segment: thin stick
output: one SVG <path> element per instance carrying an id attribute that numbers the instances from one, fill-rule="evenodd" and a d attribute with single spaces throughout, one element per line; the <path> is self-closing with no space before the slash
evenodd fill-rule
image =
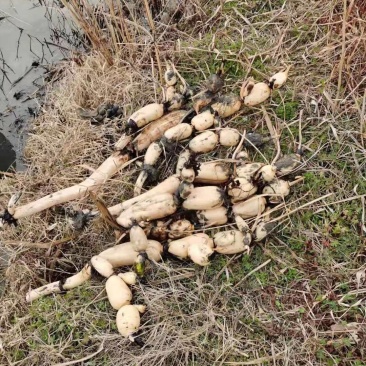
<path id="1" fill-rule="evenodd" d="M 18 246 L 28 247 L 31 248 L 48 249 L 54 246 L 55 246 L 68 242 L 72 240 L 77 236 L 75 235 L 65 238 L 53 241 L 48 243 L 34 242 L 14 241 L 5 241 L 1 242 L 5 245 Z"/>
<path id="2" fill-rule="evenodd" d="M 5 175 L 6 176 L 13 177 L 17 174 L 14 173 L 11 173 L 2 171 L 0 171 L 0 175 Z"/>
<path id="3" fill-rule="evenodd" d="M 84 357 L 78 360 L 75 360 L 63 363 L 54 364 L 53 366 L 67 366 L 72 365 L 86 361 L 94 357 L 101 352 L 104 348 L 104 340 L 103 342 L 99 347 L 97 351 L 90 355 Z"/>
<path id="4" fill-rule="evenodd" d="M 340 203 L 342 203 L 350 201 L 357 199 L 361 199 L 366 197 L 366 195 L 359 195 L 355 196 L 340 200 L 332 202 L 322 205 L 318 206 L 321 207 L 337 204 Z"/>
<path id="5" fill-rule="evenodd" d="M 336 99 L 336 106 L 338 103 L 338 99 L 339 99 L 342 81 L 342 74 L 345 58 L 345 54 L 346 36 L 347 16 L 347 0 L 343 0 L 343 12 L 342 33 L 342 41 L 341 58 L 339 64 L 339 68 L 338 73 L 339 73 L 338 77 L 338 81 Z"/>
<path id="6" fill-rule="evenodd" d="M 146 0 L 144 0 L 145 9 L 148 20 L 151 30 L 153 34 L 153 38 L 155 41 L 155 37 L 156 31 L 152 16 L 149 6 L 148 1 Z"/>
<path id="7" fill-rule="evenodd" d="M 259 270 L 264 267 L 272 261 L 272 259 L 268 259 L 268 260 L 257 267 L 251 271 L 246 275 L 233 287 L 234 289 L 245 280 L 253 274 Z"/>
<path id="8" fill-rule="evenodd" d="M 299 177 L 293 181 L 289 182 L 289 186 L 291 187 L 295 185 L 300 182 L 304 181 L 305 178 L 303 177 Z"/>
<path id="9" fill-rule="evenodd" d="M 233 154 L 232 155 L 232 159 L 235 159 L 236 155 L 239 153 L 242 146 L 244 142 L 246 134 L 246 130 L 244 130 L 242 136 L 241 140 L 240 141 Z"/>
<path id="10" fill-rule="evenodd" d="M 299 139 L 297 151 L 301 152 L 302 144 L 302 122 L 303 112 L 303 108 L 300 112 L 299 119 Z"/>
<path id="11" fill-rule="evenodd" d="M 163 72 L 160 57 L 158 46 L 155 43 L 154 45 L 156 58 L 159 72 L 159 75 L 160 83 L 163 84 Z"/>
<path id="12" fill-rule="evenodd" d="M 281 149 L 280 145 L 279 136 L 274 129 L 270 118 L 264 106 L 262 105 L 261 107 L 267 126 L 268 129 L 273 140 L 274 139 L 276 142 L 276 147 L 277 151 L 276 155 L 273 160 L 271 164 L 272 165 L 277 161 L 281 154 Z"/>
<path id="13" fill-rule="evenodd" d="M 286 218 L 290 215 L 305 208 L 305 207 L 309 206 L 314 203 L 324 199 L 333 195 L 334 195 L 334 193 L 330 193 L 328 194 L 323 196 L 307 203 L 299 207 L 284 214 L 271 220 L 270 222 L 276 222 L 282 220 L 285 216 Z M 263 214 L 262 216 L 264 216 Z"/>
<path id="14" fill-rule="evenodd" d="M 173 70 L 176 74 L 180 80 L 184 88 L 186 88 L 187 84 L 186 80 L 184 79 L 176 68 L 174 64 L 171 62 L 170 61 L 170 66 L 171 66 Z M 195 95 L 191 98 L 193 98 L 200 94 L 199 93 Z"/>

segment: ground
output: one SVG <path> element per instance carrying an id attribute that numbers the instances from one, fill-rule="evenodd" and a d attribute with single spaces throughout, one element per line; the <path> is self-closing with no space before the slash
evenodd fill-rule
<path id="1" fill-rule="evenodd" d="M 0 322 L 0 363 L 6 365 L 45 365 L 64 364 L 97 353 L 82 364 L 87 365 L 345 365 L 366 366 L 365 297 L 365 163 L 364 130 L 366 101 L 363 21 L 366 10 L 365 1 L 268 0 L 264 1 L 191 1 L 181 4 L 179 21 L 168 26 L 159 22 L 159 14 L 152 14 L 155 20 L 152 26 L 147 12 L 143 31 L 137 22 L 127 22 L 120 38 L 101 39 L 89 55 L 77 55 L 57 67 L 58 81 L 50 87 L 41 115 L 34 122 L 25 153 L 29 164 L 27 172 L 7 176 L 0 181 L 0 203 L 4 206 L 15 191 L 23 190 L 22 203 L 78 182 L 85 177 L 109 155 L 127 117 L 140 106 L 161 99 L 161 72 L 168 56 L 190 84 L 198 84 L 225 60 L 226 91 L 238 94 L 242 80 L 251 75 L 260 82 L 287 65 L 292 65 L 288 82 L 263 106 L 279 134 L 282 154 L 293 152 L 301 146 L 304 152 L 304 163 L 300 172 L 306 179 L 295 187 L 285 206 L 276 214 L 284 216 L 275 232 L 265 242 L 255 244 L 250 255 L 215 256 L 209 266 L 201 268 L 186 262 L 170 259 L 150 266 L 147 283 L 136 285 L 133 290 L 135 303 L 146 303 L 148 311 L 142 318 L 141 336 L 146 344 L 142 349 L 122 338 L 116 330 L 114 310 L 107 303 L 103 281 L 99 278 L 65 294 L 47 297 L 26 305 L 24 299 L 26 290 L 77 272 L 92 255 L 114 244 L 114 232 L 98 219 L 81 232 L 70 232 L 62 211 L 52 209 L 21 220 L 18 227 L 8 227 L 1 233 L 3 246 L 10 258 L 8 267 L 3 271 L 2 308 Z M 108 204 L 114 204 L 131 194 L 137 169 L 131 165 L 107 184 L 99 193 Z M 78 108 L 92 109 L 107 101 L 123 105 L 123 118 L 95 125 L 79 117 Z M 246 131 L 253 129 L 269 135 L 262 107 L 244 110 L 230 120 L 230 125 Z M 276 155 L 275 145 L 269 142 L 261 152 L 251 151 L 251 159 L 271 159 Z M 94 208 L 92 199 L 63 206 L 65 207 Z M 168 158 L 161 166 L 166 173 Z M 87 34 L 93 31 L 81 23 Z"/>

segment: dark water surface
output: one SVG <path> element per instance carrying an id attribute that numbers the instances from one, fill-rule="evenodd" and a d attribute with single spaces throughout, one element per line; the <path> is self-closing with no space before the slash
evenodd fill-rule
<path id="1" fill-rule="evenodd" d="M 5 171 L 11 167 L 21 171 L 24 167 L 21 157 L 28 123 L 39 108 L 42 97 L 45 73 L 49 65 L 64 57 L 64 51 L 57 46 L 49 21 L 50 15 L 55 13 L 54 17 L 64 17 L 62 9 L 53 6 L 54 1 L 49 1 L 46 6 L 44 1 L 32 0 L 0 0 L 0 171 Z"/>

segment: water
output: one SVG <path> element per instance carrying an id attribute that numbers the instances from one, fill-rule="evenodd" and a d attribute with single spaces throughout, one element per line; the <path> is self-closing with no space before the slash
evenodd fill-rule
<path id="1" fill-rule="evenodd" d="M 52 6 L 54 2 L 50 0 L 45 7 L 44 1 L 16 0 L 0 0 L 0 7 L 0 171 L 5 171 L 11 167 L 20 170 L 24 170 L 21 154 L 25 139 L 28 122 L 32 118 L 39 108 L 43 93 L 43 79 L 48 66 L 64 57 L 64 51 L 57 46 L 55 39 L 55 31 L 50 28 L 48 19 L 52 13 L 52 18 L 63 18 L 63 9 Z"/>

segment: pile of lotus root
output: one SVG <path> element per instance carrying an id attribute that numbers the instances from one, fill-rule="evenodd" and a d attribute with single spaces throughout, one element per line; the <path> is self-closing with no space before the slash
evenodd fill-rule
<path id="1" fill-rule="evenodd" d="M 289 68 L 274 75 L 265 82 L 257 82 L 252 79 L 244 81 L 239 95 L 219 95 L 225 83 L 222 68 L 207 79 L 201 89 L 195 93 L 181 76 L 172 63 L 168 63 L 165 75 L 164 102 L 146 105 L 131 115 L 125 125 L 125 132 L 116 145 L 116 152 L 111 156 L 89 177 L 81 183 L 54 193 L 22 206 L 18 205 L 19 195 L 13 196 L 1 218 L 1 224 L 16 224 L 22 218 L 63 203 L 84 197 L 97 190 L 125 166 L 128 161 L 145 152 L 143 163 L 135 185 L 133 197 L 103 211 L 98 210 L 81 213 L 90 217 L 98 215 L 108 216 L 110 222 L 128 237 L 128 241 L 105 250 L 92 258 L 78 274 L 27 292 L 27 301 L 34 301 L 42 296 L 72 289 L 89 280 L 94 270 L 106 278 L 106 292 L 111 305 L 117 312 L 116 322 L 120 333 L 134 341 L 140 325 L 140 315 L 145 309 L 145 305 L 132 305 L 132 294 L 128 285 L 133 285 L 139 276 L 143 276 L 145 260 L 160 261 L 165 252 L 183 259 L 189 259 L 201 266 L 207 266 L 213 252 L 226 255 L 249 252 L 252 241 L 262 241 L 273 229 L 270 214 L 274 206 L 284 202 L 291 190 L 291 186 L 299 181 L 298 177 L 291 182 L 285 179 L 300 165 L 300 156 L 295 154 L 285 155 L 272 164 L 251 161 L 245 148 L 256 148 L 264 143 L 265 139 L 258 133 L 248 133 L 227 126 L 225 119 L 234 115 L 242 109 L 256 106 L 270 98 L 274 90 L 281 87 L 287 79 Z M 142 193 L 143 186 L 157 176 L 157 163 L 168 151 L 176 154 L 174 174 Z M 226 158 L 212 160 L 213 152 L 225 150 Z M 133 266 L 133 271 L 116 274 L 115 269 L 125 266 Z"/>

